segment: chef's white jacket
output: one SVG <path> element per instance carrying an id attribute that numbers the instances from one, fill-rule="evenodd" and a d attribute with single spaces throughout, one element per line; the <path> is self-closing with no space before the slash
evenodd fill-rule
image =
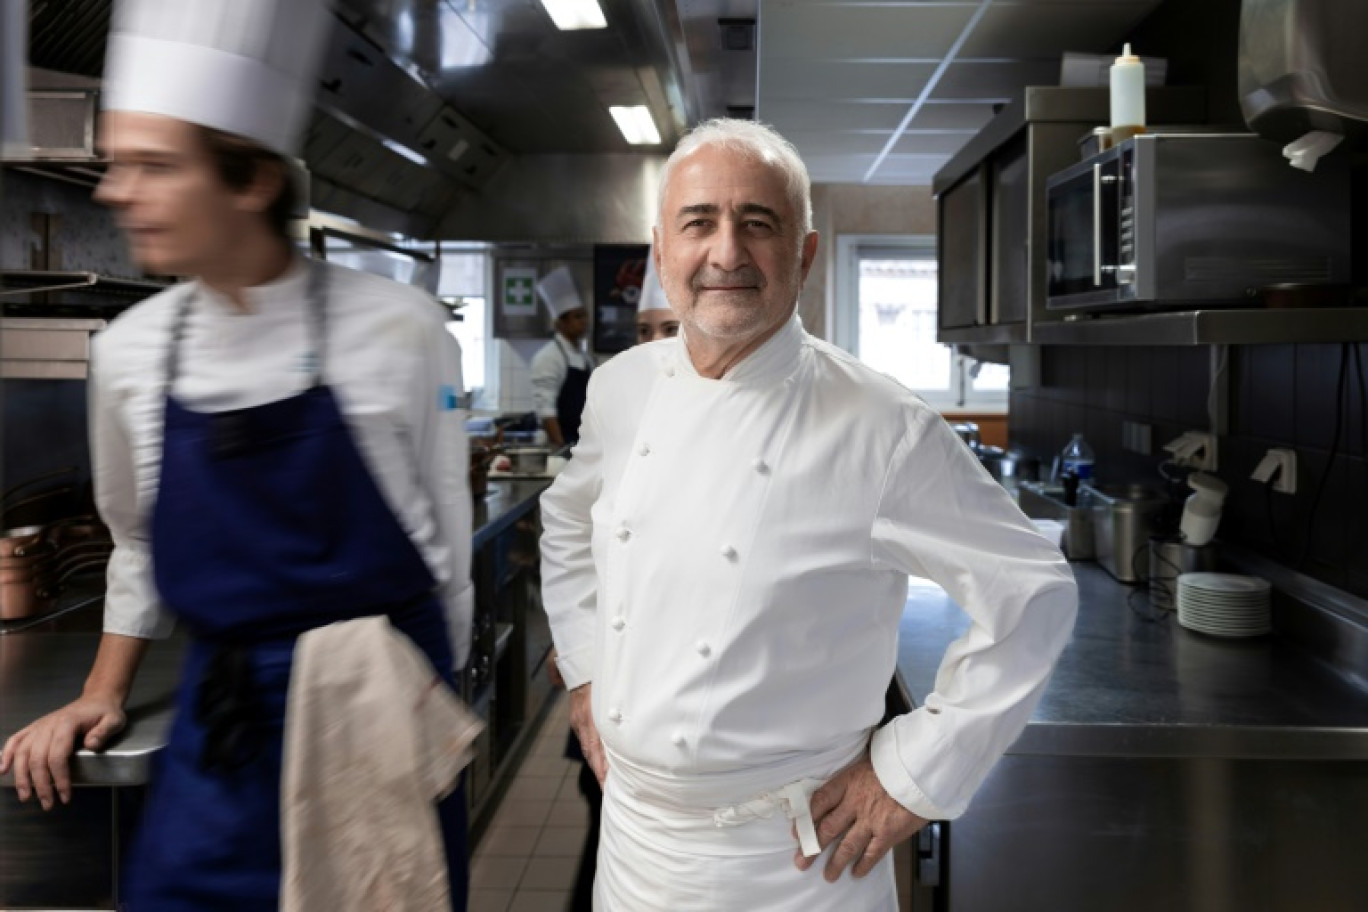
<path id="1" fill-rule="evenodd" d="M 557 418 L 557 399 L 570 367 L 583 370 L 593 368 L 590 359 L 577 343 L 573 343 L 557 332 L 552 340 L 534 354 L 530 367 L 531 383 L 535 408 L 538 418 Z"/>
<path id="2" fill-rule="evenodd" d="M 186 407 L 207 412 L 258 406 L 302 392 L 311 382 L 312 336 L 303 261 L 296 261 L 279 280 L 244 292 L 251 311 L 243 313 L 228 300 L 197 281 L 178 285 L 130 308 L 94 339 L 89 386 L 92 465 L 97 505 L 116 546 L 109 564 L 104 631 L 149 639 L 167 636 L 173 623 L 157 596 L 151 560 L 150 521 L 159 479 L 165 387 L 165 363 L 176 314 L 187 295 L 196 295 L 186 320 L 174 393 Z M 446 329 L 443 311 L 421 290 L 328 264 L 327 333 L 324 381 L 332 387 L 360 452 L 385 499 L 437 578 L 446 608 L 457 668 L 468 659 L 473 600 L 470 578 L 472 520 L 464 410 L 456 407 L 462 381 L 460 349 Z"/>
<path id="3" fill-rule="evenodd" d="M 774 770 L 773 788 L 804 774 L 804 759 L 855 756 L 882 716 L 910 574 L 941 584 L 972 619 L 972 627 L 946 651 L 933 692 L 921 706 L 873 733 L 873 767 L 887 792 L 924 819 L 948 819 L 962 813 L 978 785 L 1025 724 L 1072 629 L 1077 600 L 1074 578 L 1058 549 L 1036 530 L 936 413 L 902 386 L 805 332 L 796 318 L 719 381 L 698 376 L 680 337 L 630 349 L 595 371 L 574 456 L 542 499 L 544 599 L 567 687 L 593 682 L 594 719 L 609 753 L 631 764 L 634 776 L 718 785 L 697 794 L 723 796 L 728 781 L 758 783 L 755 771 Z"/>

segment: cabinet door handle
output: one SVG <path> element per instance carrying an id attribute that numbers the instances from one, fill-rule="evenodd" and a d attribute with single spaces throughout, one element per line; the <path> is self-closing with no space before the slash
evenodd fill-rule
<path id="1" fill-rule="evenodd" d="M 926 887 L 938 887 L 941 883 L 941 863 L 942 837 L 941 822 L 933 822 L 927 824 L 917 835 L 916 858 L 916 879 L 919 884 Z"/>

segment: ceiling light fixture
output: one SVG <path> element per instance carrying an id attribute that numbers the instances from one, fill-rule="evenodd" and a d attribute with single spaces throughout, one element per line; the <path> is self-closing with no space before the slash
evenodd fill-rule
<path id="1" fill-rule="evenodd" d="M 609 111 L 627 142 L 634 145 L 658 145 L 662 140 L 651 115 L 649 108 L 643 105 L 635 106 L 610 106 Z"/>
<path id="2" fill-rule="evenodd" d="M 607 27 L 606 18 L 597 0 L 540 0 L 543 6 L 558 29 L 565 30 L 601 29 Z"/>

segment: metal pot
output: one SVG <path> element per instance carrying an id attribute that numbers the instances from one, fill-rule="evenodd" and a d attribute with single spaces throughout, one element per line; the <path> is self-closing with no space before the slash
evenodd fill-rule
<path id="1" fill-rule="evenodd" d="M 55 547 L 45 536 L 45 526 L 33 525 L 0 532 L 0 559 L 11 558 L 20 558 L 55 551 Z"/>
<path id="2" fill-rule="evenodd" d="M 536 475 L 545 473 L 549 454 L 549 450 L 542 447 L 508 447 L 503 452 L 510 460 L 510 474 Z"/>
<path id="3" fill-rule="evenodd" d="M 69 579 L 86 572 L 104 569 L 109 561 L 107 556 L 79 560 L 68 565 L 59 573 L 36 573 L 0 570 L 0 620 L 19 620 L 45 613 L 54 607 L 64 585 Z"/>

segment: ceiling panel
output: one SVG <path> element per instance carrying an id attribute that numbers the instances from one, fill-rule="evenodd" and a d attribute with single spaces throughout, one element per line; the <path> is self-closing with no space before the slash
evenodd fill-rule
<path id="1" fill-rule="evenodd" d="M 1063 52 L 1106 53 L 1158 4 L 1159 0 L 773 0 L 763 5 L 760 21 L 757 115 L 791 137 L 818 182 L 929 183 L 934 173 L 1026 85 L 1057 85 Z M 961 37 L 963 42 L 952 60 L 948 57 Z"/>
<path id="2" fill-rule="evenodd" d="M 764 99 L 811 100 L 831 99 L 836 100 L 915 100 L 935 71 L 935 63 L 887 63 L 829 62 L 818 66 L 809 61 L 789 60 L 764 61 L 763 52 L 759 78 L 759 91 Z"/>
<path id="3" fill-rule="evenodd" d="M 835 131 L 852 130 L 882 130 L 889 134 L 899 126 L 908 109 L 906 101 L 886 102 L 836 101 L 817 105 L 808 100 L 777 99 L 767 101 L 757 112 L 757 119 L 773 125 L 792 124 L 799 127 L 827 128 Z"/>
<path id="4" fill-rule="evenodd" d="M 891 5 L 850 2 L 771 2 L 763 5 L 760 23 L 762 38 L 760 45 L 762 75 L 765 61 L 784 58 L 806 60 L 835 59 L 941 59 L 973 15 L 977 2 Z"/>
<path id="5" fill-rule="evenodd" d="M 1006 57 L 1046 59 L 1055 61 L 1057 74 L 1059 55 L 1065 50 L 1100 53 L 1113 44 L 1157 4 L 1152 0 L 1074 0 L 1070 2 L 1044 0 L 1044 2 L 993 3 L 961 49 L 961 57 Z"/>

